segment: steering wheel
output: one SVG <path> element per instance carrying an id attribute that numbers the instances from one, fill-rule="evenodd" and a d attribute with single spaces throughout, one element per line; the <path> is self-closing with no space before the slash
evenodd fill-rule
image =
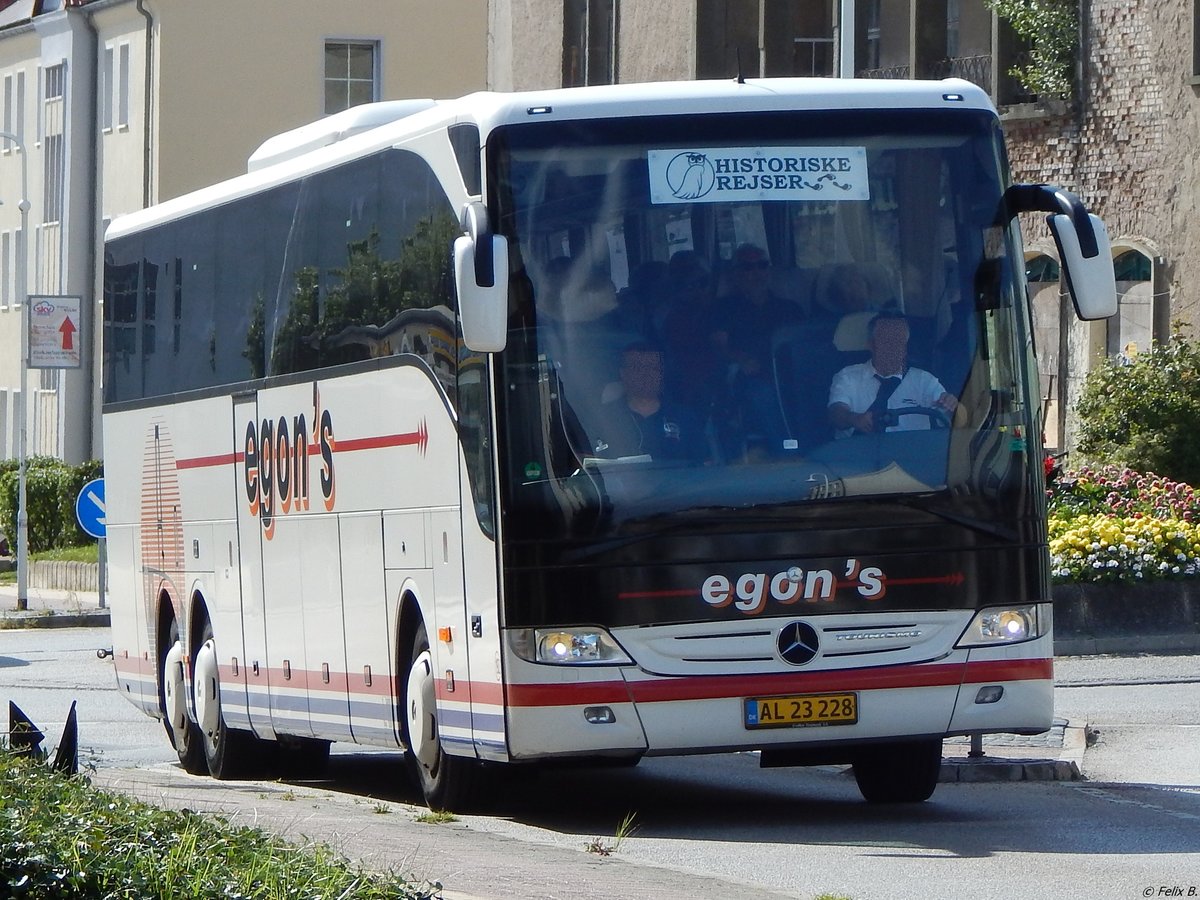
<path id="1" fill-rule="evenodd" d="M 889 409 L 882 413 L 877 415 L 877 421 L 881 430 L 894 426 L 898 423 L 899 417 L 910 415 L 921 415 L 927 417 L 930 429 L 948 429 L 951 425 L 949 414 L 944 410 L 938 407 L 913 406 Z"/>

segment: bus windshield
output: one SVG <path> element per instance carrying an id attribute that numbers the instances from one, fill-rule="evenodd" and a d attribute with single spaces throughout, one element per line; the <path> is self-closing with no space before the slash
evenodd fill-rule
<path id="1" fill-rule="evenodd" d="M 999 210 L 1008 178 L 1001 135 L 993 116 L 977 111 L 845 110 L 528 124 L 504 128 L 489 141 L 490 201 L 513 258 L 508 347 L 499 359 L 498 414 L 504 437 L 499 463 L 512 536 L 603 533 L 628 522 L 682 511 L 757 509 L 908 495 L 995 496 L 1008 485 L 1029 492 L 1036 410 L 1027 385 L 1031 348 L 1027 307 L 1021 290 L 1019 237 Z"/>

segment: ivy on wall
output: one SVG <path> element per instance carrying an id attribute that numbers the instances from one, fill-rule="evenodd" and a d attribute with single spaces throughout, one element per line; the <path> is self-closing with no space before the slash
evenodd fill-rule
<path id="1" fill-rule="evenodd" d="M 986 6 L 1011 25 L 1016 34 L 1029 44 L 1031 49 L 1023 62 L 1012 67 L 1007 71 L 1030 92 L 1044 98 L 1066 98 L 1072 93 L 1074 63 L 1078 46 L 1078 0 L 985 0 Z"/>

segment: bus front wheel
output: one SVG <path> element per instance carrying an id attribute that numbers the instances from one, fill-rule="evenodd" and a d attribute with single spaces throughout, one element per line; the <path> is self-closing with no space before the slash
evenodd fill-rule
<path id="1" fill-rule="evenodd" d="M 193 682 L 197 715 L 207 771 L 219 781 L 243 776 L 252 769 L 260 754 L 261 742 L 250 732 L 228 728 L 221 710 L 219 664 L 211 622 L 205 620 L 199 649 L 196 654 Z"/>
<path id="2" fill-rule="evenodd" d="M 413 642 L 404 706 L 404 725 L 407 750 L 406 759 L 430 809 L 451 810 L 462 808 L 472 795 L 480 765 L 474 760 L 446 754 L 441 742 L 436 708 L 435 671 L 425 626 L 422 622 L 417 627 Z"/>
<path id="3" fill-rule="evenodd" d="M 908 803 L 923 802 L 931 796 L 938 783 L 942 757 L 942 739 L 931 739 L 889 744 L 870 745 L 859 750 L 853 761 L 853 772 L 862 796 L 870 803 Z"/>

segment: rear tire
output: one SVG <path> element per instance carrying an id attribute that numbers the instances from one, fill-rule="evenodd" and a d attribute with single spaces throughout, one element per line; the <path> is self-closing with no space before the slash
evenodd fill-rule
<path id="1" fill-rule="evenodd" d="M 227 728 L 221 708 L 218 660 L 211 622 L 206 619 L 194 665 L 193 685 L 202 749 L 207 771 L 219 781 L 247 777 L 261 760 L 262 743 L 252 732 Z"/>
<path id="2" fill-rule="evenodd" d="M 476 760 L 446 754 L 440 739 L 437 717 L 434 668 L 425 626 L 422 622 L 417 627 L 413 642 L 402 717 L 406 747 L 406 761 L 430 809 L 456 811 L 463 809 L 474 799 L 480 778 L 480 765 Z"/>
<path id="3" fill-rule="evenodd" d="M 177 620 L 172 616 L 160 647 L 159 660 L 159 700 L 164 728 L 184 770 L 193 775 L 207 775 L 209 770 L 206 763 L 202 735 L 198 727 L 187 715 L 185 697 L 186 688 L 183 678 L 182 660 L 187 654 L 181 642 Z M 181 710 L 182 724 L 173 720 L 172 710 Z M 180 645 L 178 653 L 171 654 L 176 645 Z"/>
<path id="4" fill-rule="evenodd" d="M 862 796 L 870 803 L 912 803 L 925 801 L 931 796 L 938 783 L 942 757 L 942 739 L 872 745 L 859 749 L 853 761 L 853 771 Z"/>

